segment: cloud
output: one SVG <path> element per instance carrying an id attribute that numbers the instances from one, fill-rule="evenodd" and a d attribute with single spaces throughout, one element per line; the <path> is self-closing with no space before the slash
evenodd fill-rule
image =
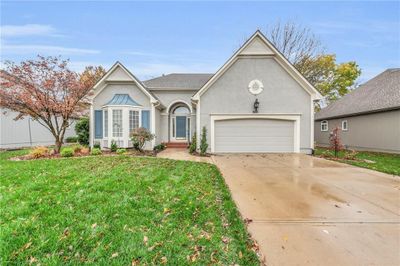
<path id="1" fill-rule="evenodd" d="M 60 36 L 54 33 L 57 31 L 51 25 L 31 24 L 27 24 L 25 25 L 8 25 L 0 26 L 0 29 L 1 37 L 11 37 L 32 36 Z"/>
<path id="2" fill-rule="evenodd" d="M 42 45 L 18 45 L 2 44 L 1 50 L 2 54 L 20 54 L 18 55 L 25 54 L 66 54 L 70 55 L 75 54 L 97 54 L 101 52 L 97 50 L 88 49 L 74 48 L 60 46 Z"/>

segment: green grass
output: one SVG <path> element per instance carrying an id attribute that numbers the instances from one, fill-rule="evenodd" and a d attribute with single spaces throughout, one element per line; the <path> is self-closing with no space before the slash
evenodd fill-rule
<path id="1" fill-rule="evenodd" d="M 372 152 L 360 151 L 355 155 L 355 160 L 346 160 L 344 157 L 351 152 L 349 151 L 345 150 L 339 152 L 338 157 L 340 162 L 342 162 L 353 165 L 374 170 L 394 175 L 400 175 L 400 154 L 393 154 Z M 328 156 L 334 158 L 334 151 L 324 148 L 319 147 L 314 151 L 317 156 L 323 155 Z M 374 161 L 372 163 L 367 161 Z"/>
<path id="2" fill-rule="evenodd" d="M 251 250 L 252 244 L 224 181 L 216 167 L 209 164 L 153 158 L 136 158 L 127 156 L 74 158 L 26 161 L 10 161 L 6 159 L 28 151 L 0 152 L 1 194 L 0 239 L 1 265 L 18 265 L 34 262 L 43 265 L 56 265 L 60 264 L 77 265 L 84 263 L 106 265 L 131 265 L 133 260 L 142 264 L 157 265 L 163 263 L 174 265 L 196 264 L 201 265 L 215 264 L 228 265 L 258 265 L 259 261 L 255 253 Z"/>

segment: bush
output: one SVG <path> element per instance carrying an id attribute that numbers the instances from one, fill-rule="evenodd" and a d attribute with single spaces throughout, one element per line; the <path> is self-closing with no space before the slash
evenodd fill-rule
<path id="1" fill-rule="evenodd" d="M 60 154 L 62 158 L 63 157 L 72 157 L 74 154 L 74 150 L 72 148 L 68 147 L 62 149 Z"/>
<path id="2" fill-rule="evenodd" d="M 196 132 L 195 132 L 192 137 L 191 144 L 190 142 L 189 149 L 189 153 L 192 154 L 196 151 L 197 147 L 197 136 Z"/>
<path id="3" fill-rule="evenodd" d="M 146 128 L 140 127 L 141 128 L 134 129 L 131 134 L 131 138 L 133 145 L 136 150 L 142 151 L 146 141 L 150 141 L 154 139 L 154 135 L 149 132 Z"/>
<path id="4" fill-rule="evenodd" d="M 111 152 L 116 152 L 118 148 L 118 146 L 116 142 L 117 141 L 111 140 L 111 143 L 110 148 Z"/>
<path id="5" fill-rule="evenodd" d="M 159 144 L 155 146 L 154 146 L 153 150 L 157 152 L 159 152 L 165 149 L 165 144 L 163 143 Z"/>
<path id="6" fill-rule="evenodd" d="M 100 144 L 99 142 L 95 142 L 93 146 L 93 148 L 101 149 Z"/>
<path id="7" fill-rule="evenodd" d="M 330 149 L 333 150 L 336 158 L 338 157 L 339 151 L 341 151 L 343 148 L 340 137 L 339 133 L 340 129 L 339 127 L 336 127 L 332 132 L 330 136 Z"/>
<path id="8" fill-rule="evenodd" d="M 128 151 L 126 149 L 122 148 L 118 149 L 116 151 L 117 154 L 124 154 Z"/>
<path id="9" fill-rule="evenodd" d="M 67 137 L 65 141 L 67 142 L 65 143 L 76 143 L 78 140 L 78 136 L 70 136 L 72 137 Z"/>
<path id="10" fill-rule="evenodd" d="M 102 153 L 102 151 L 98 148 L 93 148 L 91 152 L 91 155 L 101 155 Z"/>
<path id="11" fill-rule="evenodd" d="M 200 155 L 204 156 L 206 154 L 208 146 L 207 139 L 207 131 L 206 127 L 203 127 L 202 129 L 202 133 L 200 147 Z"/>
<path id="12" fill-rule="evenodd" d="M 74 146 L 73 149 L 74 153 L 81 153 L 82 149 L 82 147 L 78 145 L 79 146 Z"/>
<path id="13" fill-rule="evenodd" d="M 39 158 L 44 157 L 48 155 L 49 155 L 49 150 L 48 148 L 43 146 L 40 146 L 35 148 L 29 153 L 30 155 L 31 156 L 36 159 Z"/>
<path id="14" fill-rule="evenodd" d="M 78 141 L 81 145 L 89 145 L 89 118 L 85 117 L 83 118 L 82 118 L 76 123 L 75 127 L 75 131 L 77 135 Z"/>

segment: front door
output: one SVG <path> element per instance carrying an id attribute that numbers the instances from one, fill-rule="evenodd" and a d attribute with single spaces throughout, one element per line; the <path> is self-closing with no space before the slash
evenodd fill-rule
<path id="1" fill-rule="evenodd" d="M 186 132 L 187 124 L 186 126 L 187 117 L 185 116 L 176 116 L 176 135 L 175 133 L 176 139 L 178 139 L 182 140 L 186 139 Z"/>

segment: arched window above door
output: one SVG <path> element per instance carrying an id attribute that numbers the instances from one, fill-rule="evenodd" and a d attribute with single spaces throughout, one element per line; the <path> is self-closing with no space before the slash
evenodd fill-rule
<path id="1" fill-rule="evenodd" d="M 189 114 L 190 112 L 190 111 L 187 107 L 183 106 L 177 106 L 173 111 L 174 114 Z"/>

